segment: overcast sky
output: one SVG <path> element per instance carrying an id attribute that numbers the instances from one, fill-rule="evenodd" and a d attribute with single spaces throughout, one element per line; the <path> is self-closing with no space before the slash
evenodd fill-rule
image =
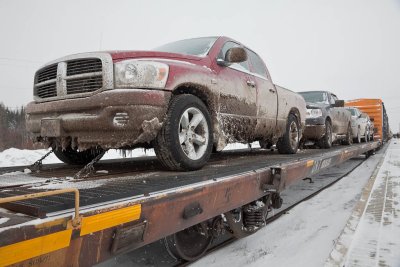
<path id="1" fill-rule="evenodd" d="M 23 0 L 0 0 L 0 102 L 11 107 L 23 105 L 32 100 L 32 84 L 35 70 L 48 61 L 73 53 L 103 50 L 147 50 L 167 42 L 192 37 L 215 35 L 225 35 L 236 39 L 259 53 L 266 62 L 274 82 L 295 91 L 312 90 L 329 90 L 335 93 L 342 99 L 369 98 L 382 98 L 386 105 L 392 130 L 398 132 L 400 121 L 400 0 L 305 0 L 215 1 L 198 0 L 138 1 L 131 0 L 123 1 L 95 0 L 91 1 Z"/>

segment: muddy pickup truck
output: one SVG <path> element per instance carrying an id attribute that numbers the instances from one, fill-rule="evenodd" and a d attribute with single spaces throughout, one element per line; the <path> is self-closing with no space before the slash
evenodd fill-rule
<path id="1" fill-rule="evenodd" d="M 304 141 L 315 141 L 317 145 L 323 148 L 330 148 L 334 142 L 340 142 L 346 145 L 350 145 L 352 142 L 351 113 L 344 107 L 344 101 L 339 99 L 336 95 L 328 91 L 307 91 L 298 93 L 303 96 L 307 103 L 307 111 L 306 126 L 304 132 Z"/>
<path id="2" fill-rule="evenodd" d="M 238 42 L 226 37 L 206 37 L 178 41 L 161 46 L 151 51 L 121 51 L 86 53 L 67 56 L 46 64 L 36 72 L 34 83 L 34 101 L 27 105 L 27 127 L 37 141 L 52 147 L 57 157 L 65 163 L 74 164 L 86 164 L 103 153 L 107 149 L 133 149 L 139 147 L 154 148 L 158 158 L 165 167 L 172 170 L 195 170 L 204 166 L 213 150 L 220 151 L 230 142 L 250 143 L 257 140 L 264 145 L 276 144 L 280 153 L 296 153 L 305 123 L 306 104 L 303 98 L 296 93 L 273 84 L 265 64 L 257 54 Z"/>

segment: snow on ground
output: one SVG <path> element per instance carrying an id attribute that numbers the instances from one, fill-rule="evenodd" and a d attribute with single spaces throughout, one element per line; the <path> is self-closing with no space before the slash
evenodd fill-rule
<path id="1" fill-rule="evenodd" d="M 50 151 L 49 149 L 25 150 L 18 149 L 14 148 L 11 148 L 0 152 L 0 167 L 23 166 L 30 165 Z M 155 156 L 154 149 L 147 149 L 147 150 L 138 148 L 138 149 L 126 151 L 126 152 L 114 149 L 107 151 L 101 160 L 113 159 L 126 158 L 130 158 L 148 156 Z M 247 144 L 233 143 L 235 144 L 230 144 L 223 150 L 229 150 L 249 148 Z M 54 154 L 50 154 L 43 162 L 43 164 L 58 163 L 62 163 Z M 258 142 L 254 142 L 252 145 L 253 148 L 259 148 Z"/>
<path id="2" fill-rule="evenodd" d="M 239 240 L 224 248 L 215 252 L 193 264 L 193 266 L 278 266 L 323 266 L 330 254 L 336 242 L 360 197 L 361 192 L 383 155 L 378 154 L 371 157 L 351 173 L 340 181 L 311 199 L 297 206 L 285 215 L 249 237 Z"/>
<path id="3" fill-rule="evenodd" d="M 387 154 L 374 183 L 365 209 L 353 236 L 346 259 L 345 266 L 357 266 L 361 267 L 368 266 L 400 266 L 400 220 L 398 216 L 400 212 L 399 196 L 400 192 L 400 142 L 393 140 L 388 149 Z"/>

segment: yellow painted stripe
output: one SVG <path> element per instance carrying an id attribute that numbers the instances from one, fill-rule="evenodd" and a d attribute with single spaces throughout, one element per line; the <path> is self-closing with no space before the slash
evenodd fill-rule
<path id="1" fill-rule="evenodd" d="M 141 204 L 128 207 L 107 212 L 87 217 L 82 217 L 82 225 L 80 235 L 81 236 L 85 235 L 108 228 L 139 219 L 141 214 Z"/>
<path id="2" fill-rule="evenodd" d="M 20 262 L 38 256 L 61 249 L 69 246 L 71 238 L 72 229 L 59 232 L 28 240 L 16 243 L 11 245 L 0 247 L 0 266 L 5 266 Z"/>
<path id="3" fill-rule="evenodd" d="M 308 162 L 307 160 L 306 166 L 309 167 L 313 166 L 314 162 L 314 160 L 309 160 Z"/>

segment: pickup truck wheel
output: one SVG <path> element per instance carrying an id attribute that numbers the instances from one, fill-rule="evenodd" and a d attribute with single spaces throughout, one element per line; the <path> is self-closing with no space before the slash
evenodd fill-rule
<path id="1" fill-rule="evenodd" d="M 105 153 L 104 149 L 98 148 L 94 148 L 82 151 L 78 151 L 69 147 L 65 149 L 57 148 L 54 149 L 54 153 L 58 159 L 65 163 L 72 165 L 86 165 L 99 155 Z"/>
<path id="2" fill-rule="evenodd" d="M 351 126 L 349 123 L 348 127 L 345 140 L 342 143 L 345 145 L 351 145 L 353 141 L 352 134 Z"/>
<path id="3" fill-rule="evenodd" d="M 262 149 L 271 149 L 271 148 L 273 145 L 271 142 L 263 140 L 261 140 L 260 139 L 259 144 Z"/>
<path id="4" fill-rule="evenodd" d="M 327 120 L 325 123 L 325 132 L 324 136 L 320 139 L 319 144 L 321 148 L 325 148 L 327 149 L 332 147 L 332 127 L 331 123 Z"/>
<path id="5" fill-rule="evenodd" d="M 300 133 L 299 124 L 295 115 L 291 114 L 289 114 L 285 134 L 281 137 L 277 143 L 277 148 L 279 153 L 284 154 L 294 154 L 297 152 L 299 145 L 300 138 Z"/>
<path id="6" fill-rule="evenodd" d="M 192 95 L 186 94 L 176 96 L 172 99 L 162 128 L 156 138 L 154 147 L 157 157 L 165 167 L 171 170 L 186 171 L 195 170 L 199 169 L 205 165 L 211 155 L 213 143 L 212 138 L 211 118 L 207 109 L 203 102 L 198 98 Z"/>

